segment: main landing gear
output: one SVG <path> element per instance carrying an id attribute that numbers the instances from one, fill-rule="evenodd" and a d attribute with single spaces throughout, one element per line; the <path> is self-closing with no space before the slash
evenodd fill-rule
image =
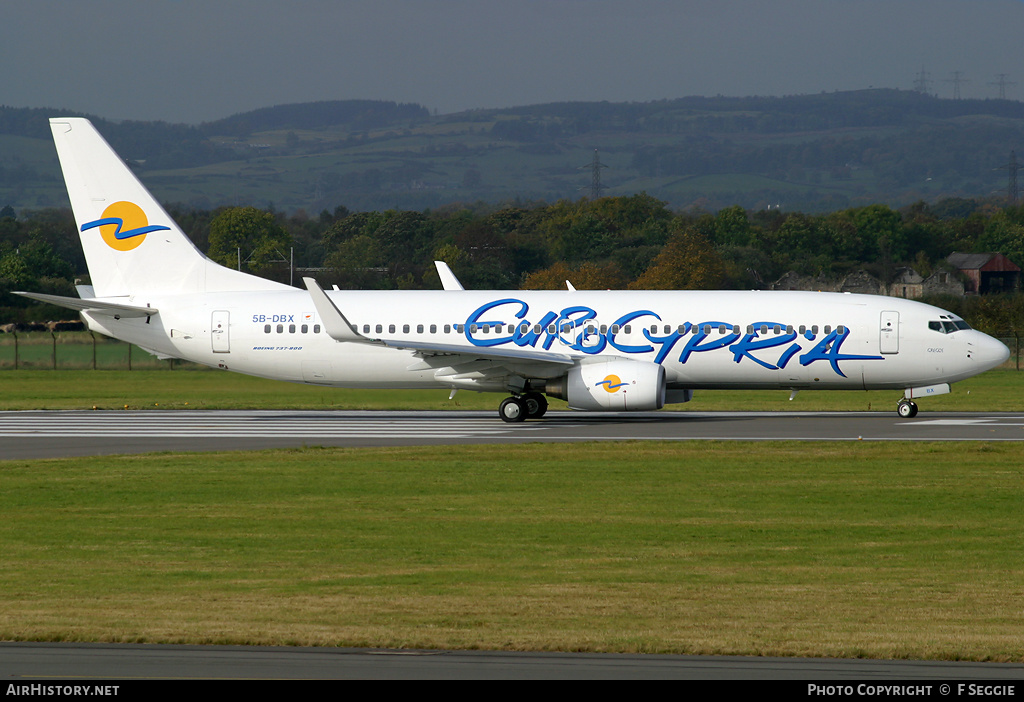
<path id="1" fill-rule="evenodd" d="M 502 401 L 499 407 L 499 415 L 502 420 L 509 423 L 523 422 L 527 419 L 540 419 L 546 412 L 549 404 L 543 394 L 532 392 L 521 395 L 509 397 Z"/>
<path id="2" fill-rule="evenodd" d="M 903 399 L 898 402 L 897 412 L 900 417 L 905 418 L 912 418 L 916 416 L 918 412 L 918 406 L 911 400 Z"/>

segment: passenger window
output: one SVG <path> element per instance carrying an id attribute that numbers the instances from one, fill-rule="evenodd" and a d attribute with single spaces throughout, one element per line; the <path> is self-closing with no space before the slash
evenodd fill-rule
<path id="1" fill-rule="evenodd" d="M 465 325 L 460 324 L 455 326 L 456 332 L 460 334 L 464 333 Z"/>
<path id="2" fill-rule="evenodd" d="M 388 332 L 391 334 L 395 334 L 396 328 L 394 324 L 390 324 L 388 328 Z"/>
<path id="3" fill-rule="evenodd" d="M 403 334 L 408 334 L 410 331 L 410 325 L 406 324 L 404 325 L 403 326 Z"/>
<path id="4" fill-rule="evenodd" d="M 831 331 L 831 327 L 830 325 L 826 325 L 824 328 L 824 332 L 825 334 L 829 334 Z"/>
<path id="5" fill-rule="evenodd" d="M 719 333 L 721 334 L 725 334 L 727 329 L 726 325 L 720 325 L 718 329 Z"/>
<path id="6" fill-rule="evenodd" d="M 846 333 L 846 329 L 843 325 L 839 325 L 836 330 L 838 334 L 843 335 Z"/>
<path id="7" fill-rule="evenodd" d="M 375 328 L 375 332 L 379 334 L 383 332 L 383 328 L 381 324 L 377 324 Z"/>
<path id="8" fill-rule="evenodd" d="M 320 325 L 318 324 L 313 326 L 313 331 L 316 334 L 320 333 Z"/>
<path id="9" fill-rule="evenodd" d="M 753 325 L 748 325 L 747 328 L 746 333 L 749 335 L 753 335 L 754 331 Z"/>
<path id="10" fill-rule="evenodd" d="M 791 325 L 787 325 L 786 330 L 787 334 L 792 334 L 794 330 L 793 326 Z"/>
<path id="11" fill-rule="evenodd" d="M 418 325 L 417 326 L 417 333 L 421 335 L 424 331 L 424 325 L 420 324 Z"/>
<path id="12" fill-rule="evenodd" d="M 305 334 L 308 333 L 308 325 L 304 324 L 301 327 L 301 333 Z"/>
<path id="13" fill-rule="evenodd" d="M 806 325 L 800 325 L 798 330 L 801 335 L 805 334 L 806 332 Z"/>
<path id="14" fill-rule="evenodd" d="M 447 324 L 445 325 L 444 326 L 444 333 L 448 335 L 451 331 L 451 325 Z"/>
<path id="15" fill-rule="evenodd" d="M 760 329 L 760 333 L 761 335 L 765 335 L 768 333 L 768 329 L 767 325 L 761 325 Z"/>
<path id="16" fill-rule="evenodd" d="M 432 335 L 437 333 L 437 328 L 436 324 L 432 324 L 431 326 L 430 324 L 430 334 L 432 334 Z"/>
<path id="17" fill-rule="evenodd" d="M 811 328 L 811 332 L 814 336 L 818 334 L 818 325 L 813 325 Z"/>
<path id="18" fill-rule="evenodd" d="M 265 333 L 271 333 L 271 325 L 267 324 L 264 329 Z"/>
<path id="19" fill-rule="evenodd" d="M 625 325 L 623 329 L 624 333 L 627 334 L 627 335 L 631 333 L 631 325 Z"/>
<path id="20" fill-rule="evenodd" d="M 289 333 L 295 333 L 296 331 L 296 325 L 292 324 L 290 325 L 289 326 Z"/>
<path id="21" fill-rule="evenodd" d="M 364 323 L 363 328 L 363 334 L 370 333 L 370 325 Z"/>
<path id="22" fill-rule="evenodd" d="M 711 325 L 710 325 L 705 324 L 703 328 L 703 333 L 708 336 L 711 332 Z"/>

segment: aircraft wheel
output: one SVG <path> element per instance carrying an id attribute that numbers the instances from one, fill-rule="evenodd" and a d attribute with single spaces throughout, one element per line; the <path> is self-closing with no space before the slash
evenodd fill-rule
<path id="1" fill-rule="evenodd" d="M 905 418 L 912 418 L 916 416 L 918 412 L 918 406 L 913 401 L 905 400 L 906 399 L 899 401 L 897 411 L 899 416 Z"/>
<path id="2" fill-rule="evenodd" d="M 531 392 L 523 395 L 521 399 L 526 403 L 527 413 L 528 418 L 533 419 L 538 419 L 544 416 L 548 408 L 548 403 L 543 394 Z"/>
<path id="3" fill-rule="evenodd" d="M 499 415 L 502 420 L 508 423 L 516 423 L 524 421 L 527 417 L 528 413 L 528 408 L 525 401 L 516 397 L 509 397 L 502 401 L 499 407 Z"/>

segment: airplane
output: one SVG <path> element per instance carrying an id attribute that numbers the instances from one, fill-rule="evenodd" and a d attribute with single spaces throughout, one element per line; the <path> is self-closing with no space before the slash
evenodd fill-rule
<path id="1" fill-rule="evenodd" d="M 915 301 L 875 295 L 789 291 L 583 291 L 568 287 L 558 291 L 466 291 L 446 264 L 437 261 L 442 291 L 324 291 L 314 278 L 304 278 L 304 290 L 223 267 L 201 253 L 86 118 L 52 118 L 50 124 L 92 282 L 78 287 L 79 298 L 24 292 L 18 294 L 77 310 L 90 330 L 134 344 L 162 358 L 176 358 L 261 377 L 340 388 L 429 388 L 506 393 L 497 414 L 510 424 L 544 416 L 550 396 L 565 400 L 571 409 L 604 412 L 660 410 L 665 404 L 689 402 L 697 389 L 782 389 L 904 390 L 896 411 L 904 419 L 917 415 L 917 398 L 950 392 L 950 385 L 1000 365 L 1009 358 L 1009 348 L 948 311 Z"/>

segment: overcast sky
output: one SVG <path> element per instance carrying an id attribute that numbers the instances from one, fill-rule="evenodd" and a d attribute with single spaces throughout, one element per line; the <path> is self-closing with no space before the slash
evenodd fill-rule
<path id="1" fill-rule="evenodd" d="M 879 87 L 911 89 L 922 67 L 931 80 L 931 92 L 952 98 L 954 72 L 959 70 L 961 97 L 998 97 L 997 76 L 1003 73 L 1007 98 L 1024 100 L 1024 1 L 1013 0 L 286 0 L 0 0 L 0 105 L 73 109 L 113 119 L 139 119 L 197 123 L 265 106 L 314 100 L 379 99 L 419 103 L 439 112 L 576 100 L 641 101 L 696 95 L 785 95 Z"/>

